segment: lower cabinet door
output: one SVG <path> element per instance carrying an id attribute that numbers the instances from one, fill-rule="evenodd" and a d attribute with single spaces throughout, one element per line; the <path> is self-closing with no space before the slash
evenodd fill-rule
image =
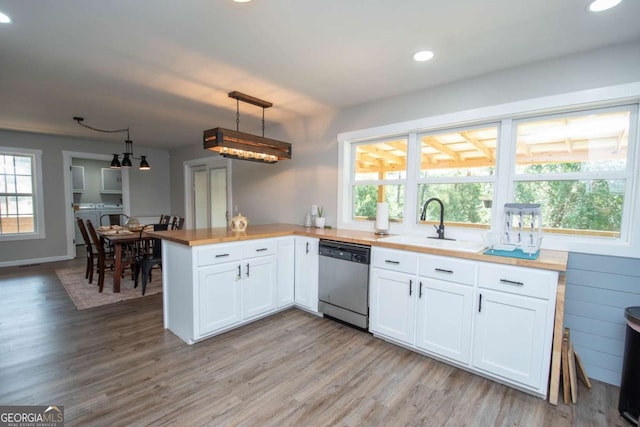
<path id="1" fill-rule="evenodd" d="M 471 286 L 420 277 L 418 288 L 416 346 L 435 354 L 466 364 L 470 362 L 472 326 L 473 302 L 473 287 Z"/>
<path id="2" fill-rule="evenodd" d="M 242 321 L 242 285 L 240 273 L 240 263 L 226 263 L 199 268 L 197 304 L 198 311 L 196 315 L 198 328 L 195 332 L 197 338 Z"/>
<path id="3" fill-rule="evenodd" d="M 414 276 L 406 274 L 374 268 L 371 276 L 370 297 L 370 330 L 375 333 L 379 333 L 386 336 L 408 344 L 414 345 L 415 319 L 415 305 L 418 283 Z"/>
<path id="4" fill-rule="evenodd" d="M 547 381 L 542 379 L 546 359 L 545 352 L 550 352 L 549 346 L 545 346 L 545 332 L 549 329 L 546 324 L 548 301 L 517 295 L 480 289 L 478 296 L 474 342 L 473 365 L 478 368 L 498 375 L 506 379 L 538 389 Z"/>
<path id="5" fill-rule="evenodd" d="M 270 312 L 276 308 L 276 294 L 277 266 L 275 256 L 267 256 L 243 261 L 243 318 L 245 320 Z"/>

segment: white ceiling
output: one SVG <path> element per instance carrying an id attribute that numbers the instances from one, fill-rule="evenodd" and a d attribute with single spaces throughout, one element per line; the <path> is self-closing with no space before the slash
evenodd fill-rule
<path id="1" fill-rule="evenodd" d="M 131 137 L 136 145 L 169 148 L 201 143 L 203 129 L 235 126 L 235 100 L 226 97 L 233 89 L 274 103 L 274 107 L 266 110 L 267 132 L 271 124 L 431 87 L 500 69 L 628 41 L 640 39 L 640 0 L 624 0 L 619 7 L 597 15 L 586 11 L 588 0 L 400 0 L 256 0 L 244 4 L 221 0 L 0 0 L 0 10 L 12 17 L 14 23 L 0 26 L 0 128 L 115 141 L 124 137 L 100 134 L 78 126 L 71 117 L 84 116 L 87 124 L 102 128 L 131 128 Z M 241 131 L 259 132 L 261 108 L 241 103 Z M 428 63 L 415 63 L 411 54 L 424 48 L 433 50 L 437 56 Z"/>

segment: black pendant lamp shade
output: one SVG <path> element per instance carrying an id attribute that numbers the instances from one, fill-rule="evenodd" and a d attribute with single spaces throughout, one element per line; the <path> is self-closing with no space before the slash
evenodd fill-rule
<path id="1" fill-rule="evenodd" d="M 73 120 L 82 126 L 95 131 L 106 133 L 114 133 L 127 132 L 127 138 L 125 141 L 125 151 L 121 162 L 119 158 L 119 154 L 114 154 L 110 164 L 110 168 L 118 169 L 122 167 L 128 168 L 133 166 L 131 159 L 139 159 L 133 155 L 133 143 L 129 137 L 129 128 L 110 130 L 101 129 L 89 126 L 83 123 L 84 118 L 80 117 L 73 117 Z M 151 170 L 150 166 L 144 155 L 139 158 L 140 161 L 139 170 Z"/>

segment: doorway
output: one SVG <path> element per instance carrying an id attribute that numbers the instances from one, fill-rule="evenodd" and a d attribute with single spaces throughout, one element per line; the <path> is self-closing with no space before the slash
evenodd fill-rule
<path id="1" fill-rule="evenodd" d="M 129 177 L 127 168 L 122 169 L 120 175 L 120 189 L 94 188 L 90 190 L 90 181 L 78 167 L 74 168 L 74 164 L 78 165 L 80 160 L 99 164 L 103 162 L 106 167 L 101 169 L 107 169 L 113 155 L 63 151 L 63 169 L 68 172 L 64 174 L 65 202 L 66 210 L 67 257 L 75 259 L 77 239 L 76 230 L 77 226 L 75 221 L 76 215 L 84 216 L 99 224 L 99 218 L 102 211 L 95 209 L 84 212 L 76 211 L 77 205 L 84 200 L 81 195 L 93 192 L 96 199 L 86 200 L 92 202 L 102 202 L 106 207 L 112 205 L 119 205 L 118 210 L 128 214 L 130 210 L 129 197 Z M 93 187 L 101 184 L 104 180 L 100 177 L 95 177 Z"/>
<path id="2" fill-rule="evenodd" d="M 203 228 L 226 227 L 230 219 L 229 208 L 232 204 L 231 199 L 231 162 L 226 159 L 202 159 L 185 162 L 186 187 L 184 192 L 187 196 L 187 223 L 189 228 Z"/>

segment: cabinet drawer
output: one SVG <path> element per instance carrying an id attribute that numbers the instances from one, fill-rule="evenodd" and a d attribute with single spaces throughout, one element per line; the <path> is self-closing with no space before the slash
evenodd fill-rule
<path id="1" fill-rule="evenodd" d="M 242 246 L 242 255 L 244 259 L 263 256 L 272 255 L 276 254 L 277 250 L 277 241 L 272 239 L 267 239 L 263 240 L 258 240 L 254 242 L 247 243 Z"/>
<path id="2" fill-rule="evenodd" d="M 477 262 L 453 258 L 430 255 L 421 255 L 419 258 L 419 274 L 423 276 L 453 282 L 470 285 L 475 285 L 477 274 Z"/>
<path id="3" fill-rule="evenodd" d="M 417 274 L 418 258 L 418 253 L 388 249 L 382 249 L 374 247 L 372 251 L 373 253 L 373 262 L 372 260 L 373 267 L 381 268 L 394 271 L 403 272 L 411 274 Z"/>
<path id="4" fill-rule="evenodd" d="M 203 248 L 198 250 L 198 266 L 202 266 L 211 265 L 240 260 L 242 256 L 242 247 L 239 245 L 228 246 L 230 245 L 212 245 L 211 247 Z"/>
<path id="5" fill-rule="evenodd" d="M 489 263 L 480 263 L 478 278 L 480 288 L 492 289 L 510 293 L 529 296 L 546 299 L 551 299 L 555 293 L 557 282 L 557 272 L 527 268 L 498 265 Z"/>

